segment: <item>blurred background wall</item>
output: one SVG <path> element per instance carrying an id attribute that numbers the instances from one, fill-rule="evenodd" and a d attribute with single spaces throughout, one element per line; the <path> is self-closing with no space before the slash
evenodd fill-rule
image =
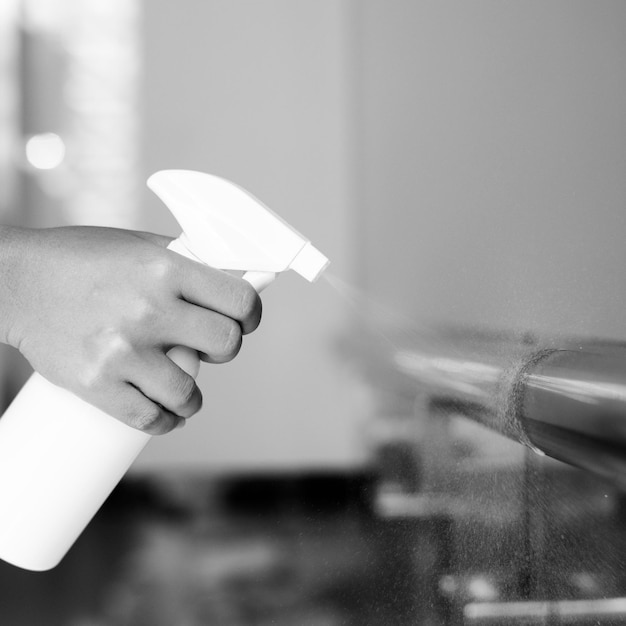
<path id="1" fill-rule="evenodd" d="M 626 294 L 623 284 L 626 181 L 625 101 L 626 7 L 621 2 L 439 2 L 326 0 L 321 2 L 195 0 L 135 2 L 13 2 L 13 22 L 8 17 L 4 61 L 6 83 L 21 90 L 21 107 L 4 102 L 5 143 L 16 133 L 9 117 L 21 111 L 20 135 L 54 131 L 65 139 L 66 156 L 60 166 L 42 172 L 17 155 L 5 169 L 20 192 L 5 202 L 5 214 L 29 224 L 102 223 L 176 234 L 178 228 L 164 207 L 143 187 L 147 175 L 160 168 L 189 168 L 213 172 L 242 184 L 303 232 L 333 260 L 330 271 L 394 313 L 373 320 L 378 327 L 397 324 L 396 314 L 414 324 L 433 323 L 623 338 Z M 134 471 L 171 468 L 225 471 L 361 467 L 367 456 L 362 427 L 374 409 L 370 396 L 336 346 L 359 325 L 360 314 L 324 281 L 312 286 L 288 274 L 264 294 L 265 316 L 260 330 L 246 339 L 240 358 L 225 366 L 204 368 L 200 379 L 206 406 L 185 431 L 153 441 Z M 371 312 L 367 298 L 357 301 L 365 320 Z"/>
<path id="2" fill-rule="evenodd" d="M 142 177 L 163 168 L 187 168 L 215 173 L 244 186 L 303 233 L 332 260 L 332 271 L 350 278 L 354 269 L 357 246 L 352 164 L 351 110 L 354 76 L 352 69 L 352 6 L 347 2 L 293 3 L 288 0 L 219 2 L 187 1 L 183 3 L 160 1 L 143 3 L 144 68 L 142 118 Z M 260 330 L 246 339 L 239 359 L 224 367 L 205 367 L 199 377 L 206 405 L 187 430 L 170 438 L 152 442 L 137 469 L 165 463 L 236 469 L 263 467 L 269 469 L 350 467 L 361 463 L 363 456 L 358 389 L 338 357 L 335 344 L 350 320 L 342 302 L 323 281 L 312 286 L 290 272 L 264 293 L 264 318 Z M 176 225 L 156 199 L 145 194 L 142 217 L 146 228 L 176 233 Z"/>
<path id="3" fill-rule="evenodd" d="M 408 314 L 415 322 L 437 320 L 485 327 L 623 338 L 626 330 L 624 281 L 626 216 L 626 77 L 621 67 L 626 54 L 626 5 L 610 0 L 594 3 L 581 1 L 425 2 L 368 0 L 359 4 L 361 31 L 359 50 L 358 201 L 361 219 L 367 290 Z"/>

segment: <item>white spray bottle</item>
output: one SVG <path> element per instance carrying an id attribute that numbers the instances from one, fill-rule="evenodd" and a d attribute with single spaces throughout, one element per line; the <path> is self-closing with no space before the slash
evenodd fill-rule
<path id="1" fill-rule="evenodd" d="M 0 420 L 0 558 L 25 569 L 41 571 L 54 567 L 64 556 L 151 437 L 124 424 L 35 373 L 27 382 Z M 217 268 L 248 272 L 243 276 L 260 292 L 279 274 L 290 268 L 313 282 L 328 265 L 328 260 L 303 237 L 246 191 L 224 179 L 194 171 L 169 170 L 156 173 L 148 181 L 148 185 L 164 202 L 176 217 L 184 232 L 169 248 L 192 259 Z M 198 354 L 189 348 L 175 347 L 167 355 L 195 378 L 199 368 Z"/>

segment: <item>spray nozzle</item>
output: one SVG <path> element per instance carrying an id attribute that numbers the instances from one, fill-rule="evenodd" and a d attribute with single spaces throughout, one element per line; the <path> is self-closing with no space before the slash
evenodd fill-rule
<path id="1" fill-rule="evenodd" d="M 260 273 L 275 274 L 291 268 L 311 282 L 317 279 L 329 263 L 328 259 L 321 253 L 304 237 L 252 195 L 240 187 L 224 179 L 204 173 L 185 170 L 164 170 L 153 174 L 147 181 L 148 186 L 170 209 L 185 232 L 181 241 L 192 257 L 208 265 L 225 270 L 239 270 Z"/>

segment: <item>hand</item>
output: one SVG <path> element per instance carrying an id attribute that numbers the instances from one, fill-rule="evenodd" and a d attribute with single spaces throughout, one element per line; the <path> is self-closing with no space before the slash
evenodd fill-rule
<path id="1" fill-rule="evenodd" d="M 179 344 L 196 350 L 205 362 L 224 363 L 234 358 L 241 347 L 242 336 L 258 327 L 262 307 L 257 293 L 246 281 L 187 259 L 166 249 L 172 239 L 147 233 L 96 227 L 68 227 L 36 230 L 3 228 L 0 232 L 0 339 L 18 349 L 41 375 L 129 425 L 151 434 L 167 433 L 199 410 L 203 399 L 194 380 L 167 357 L 168 350 Z"/>

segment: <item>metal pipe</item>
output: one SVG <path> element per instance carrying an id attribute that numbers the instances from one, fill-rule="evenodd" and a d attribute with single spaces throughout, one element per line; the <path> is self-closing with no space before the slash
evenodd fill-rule
<path id="1" fill-rule="evenodd" d="M 493 337 L 468 343 L 458 342 L 435 354 L 417 350 L 397 351 L 394 359 L 396 367 L 424 387 L 433 406 L 465 415 L 541 453 L 603 476 L 626 488 L 626 346 L 621 344 L 565 342 L 556 346 L 541 346 L 528 340 L 520 341 Z"/>

